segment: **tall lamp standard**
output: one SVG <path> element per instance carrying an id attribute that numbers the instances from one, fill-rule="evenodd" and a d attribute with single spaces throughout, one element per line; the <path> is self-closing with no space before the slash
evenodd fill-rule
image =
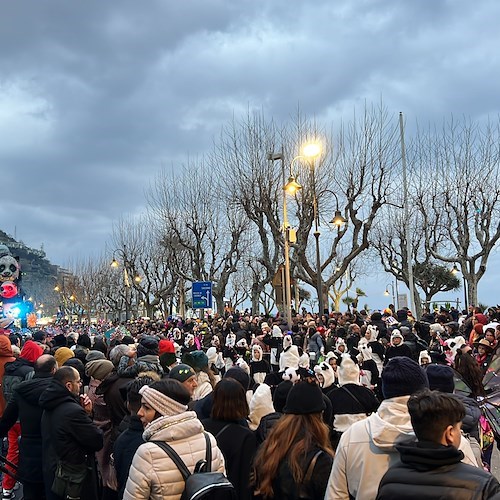
<path id="1" fill-rule="evenodd" d="M 392 302 L 395 307 L 397 307 L 396 303 L 395 302 L 395 290 L 393 282 L 392 281 L 386 285 L 386 288 L 384 294 L 385 296 L 389 296 L 390 295 L 389 291 L 389 287 L 391 288 L 392 296 Z"/>
<path id="2" fill-rule="evenodd" d="M 120 265 L 119 261 L 116 258 L 116 254 L 121 251 L 121 255 L 123 262 L 123 280 L 125 288 L 125 318 L 127 322 L 130 318 L 130 308 L 131 304 L 130 293 L 130 288 L 131 286 L 127 269 L 126 246 L 122 249 L 118 249 L 113 252 L 112 262 L 110 264 L 111 267 L 117 269 Z M 139 276 L 135 276 L 134 280 L 137 284 L 140 283 L 141 279 Z"/>
<path id="3" fill-rule="evenodd" d="M 314 233 L 316 249 L 316 268 L 317 278 L 316 287 L 317 291 L 319 315 L 321 316 L 324 312 L 324 306 L 322 286 L 321 263 L 319 237 L 320 239 L 318 202 L 317 198 L 315 174 L 315 158 L 319 156 L 321 152 L 321 147 L 317 144 L 314 143 L 308 144 L 303 148 L 303 156 L 310 159 L 313 191 L 313 214 L 315 229 Z"/>
<path id="4" fill-rule="evenodd" d="M 284 155 L 282 151 L 281 153 L 269 153 L 267 158 L 271 161 L 281 160 L 283 184 L 283 222 L 284 244 L 284 260 L 285 262 L 283 296 L 285 318 L 289 329 L 292 325 L 291 304 L 291 288 L 290 265 L 289 251 L 290 249 L 290 239 L 291 233 L 288 221 L 287 208 L 287 194 L 294 195 L 303 187 L 296 182 L 291 169 L 292 169 L 293 159 L 290 165 L 290 174 L 287 182 L 285 184 L 285 170 Z"/>
<path id="5" fill-rule="evenodd" d="M 465 310 L 469 309 L 468 308 L 467 290 L 467 286 L 466 279 L 464 275 L 462 275 L 463 280 L 464 294 L 464 302 Z M 454 275 L 455 275 L 460 272 L 459 271 L 456 262 L 450 272 Z"/>

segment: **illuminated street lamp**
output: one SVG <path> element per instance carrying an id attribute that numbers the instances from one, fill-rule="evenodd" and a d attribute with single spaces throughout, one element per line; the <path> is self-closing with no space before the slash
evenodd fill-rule
<path id="1" fill-rule="evenodd" d="M 392 303 L 395 307 L 396 306 L 395 301 L 395 288 L 393 282 L 390 282 L 390 283 L 386 285 L 386 288 L 384 294 L 385 296 L 389 296 L 391 295 L 389 292 L 389 287 L 391 288 L 392 296 Z"/>
<path id="2" fill-rule="evenodd" d="M 290 173 L 287 184 L 285 181 L 285 173 L 284 154 L 282 153 L 269 153 L 267 158 L 271 161 L 281 160 L 283 183 L 283 222 L 284 244 L 284 258 L 285 262 L 283 294 L 284 312 L 288 328 L 291 328 L 292 324 L 291 303 L 291 288 L 290 265 L 289 253 L 290 237 L 291 233 L 288 221 L 287 208 L 287 194 L 294 195 L 303 187 L 297 182 L 292 174 L 293 159 L 290 165 Z"/>
<path id="3" fill-rule="evenodd" d="M 130 318 L 130 283 L 127 269 L 126 248 L 125 244 L 123 249 L 118 249 L 113 252 L 112 262 L 110 264 L 111 267 L 115 269 L 119 267 L 120 265 L 119 261 L 117 260 L 115 256 L 117 252 L 122 252 L 122 257 L 124 266 L 123 269 L 123 280 L 125 288 L 125 319 L 127 322 Z M 134 279 L 137 283 L 140 282 L 141 278 L 136 276 Z M 139 281 L 135 280 L 138 277 Z"/>

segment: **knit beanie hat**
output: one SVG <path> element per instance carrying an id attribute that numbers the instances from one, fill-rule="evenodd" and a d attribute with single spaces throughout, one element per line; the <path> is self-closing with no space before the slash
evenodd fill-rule
<path id="1" fill-rule="evenodd" d="M 148 355 L 159 355 L 159 343 L 157 338 L 153 336 L 144 336 L 140 341 L 137 347 L 137 358 L 142 357 Z"/>
<path id="2" fill-rule="evenodd" d="M 170 369 L 170 366 L 177 362 L 177 358 L 175 353 L 164 353 L 159 356 L 159 361 L 164 371 L 168 373 Z"/>
<path id="3" fill-rule="evenodd" d="M 285 406 L 283 412 L 287 414 L 294 414 L 299 415 L 323 412 L 327 408 L 323 398 L 323 393 L 317 384 L 304 381 L 299 381 L 291 387 L 287 397 Z"/>
<path id="4" fill-rule="evenodd" d="M 104 353 L 100 352 L 102 351 L 90 350 L 92 351 L 89 351 L 85 358 L 86 362 L 87 362 L 106 359 Z"/>
<path id="5" fill-rule="evenodd" d="M 54 356 L 57 362 L 59 367 L 62 367 L 67 360 L 75 356 L 74 355 L 73 351 L 69 348 L 65 347 L 60 347 L 55 351 Z"/>
<path id="6" fill-rule="evenodd" d="M 341 362 L 337 369 L 339 385 L 342 386 L 348 383 L 360 384 L 360 370 L 359 365 L 354 362 L 349 354 L 343 354 L 341 358 Z"/>
<path id="7" fill-rule="evenodd" d="M 188 407 L 178 402 L 157 390 L 153 389 L 146 385 L 139 390 L 139 393 L 146 402 L 162 416 L 172 416 L 180 414 L 187 411 Z"/>
<path id="8" fill-rule="evenodd" d="M 398 356 L 389 360 L 382 372 L 382 392 L 385 399 L 401 396 L 411 395 L 418 391 L 429 387 L 428 380 L 424 371 L 415 361 L 407 357 L 402 356 Z"/>
<path id="9" fill-rule="evenodd" d="M 196 376 L 196 374 L 192 367 L 186 364 L 179 364 L 172 368 L 169 373 L 169 377 L 177 380 L 182 383 L 189 379 L 191 376 Z"/>
<path id="10" fill-rule="evenodd" d="M 113 370 L 114 366 L 112 362 L 108 360 L 104 359 L 96 359 L 98 360 L 88 361 L 85 367 L 85 371 L 87 375 L 97 380 L 104 380 L 109 373 Z"/>
<path id="11" fill-rule="evenodd" d="M 77 345 L 88 348 L 89 350 L 91 347 L 91 342 L 90 337 L 86 334 L 80 334 L 77 341 Z"/>
<path id="12" fill-rule="evenodd" d="M 426 373 L 428 379 L 429 385 L 430 390 L 436 390 L 447 393 L 454 393 L 454 373 L 452 368 L 448 366 L 442 365 L 433 364 L 427 366 Z"/>
<path id="13" fill-rule="evenodd" d="M 282 413 L 284 407 L 286 403 L 287 397 L 293 385 L 291 381 L 287 380 L 280 382 L 275 389 L 273 396 L 273 404 L 276 412 Z"/>
<path id="14" fill-rule="evenodd" d="M 41 356 L 44 352 L 43 348 L 37 343 L 31 340 L 25 341 L 25 343 L 21 351 L 20 356 L 22 358 L 33 363 Z"/>
<path id="15" fill-rule="evenodd" d="M 238 381 L 243 387 L 247 391 L 249 387 L 250 381 L 250 377 L 241 367 L 233 366 L 224 374 L 223 378 L 232 378 Z"/>
<path id="16" fill-rule="evenodd" d="M 53 343 L 54 347 L 60 347 L 67 346 L 67 338 L 61 333 L 62 334 L 55 335 L 53 339 Z"/>
<path id="17" fill-rule="evenodd" d="M 405 309 L 401 309 L 396 312 L 396 314 L 397 320 L 401 322 L 407 320 L 408 314 L 406 310 Z"/>
<path id="18" fill-rule="evenodd" d="M 175 355 L 175 347 L 172 341 L 164 339 L 163 339 L 159 341 L 159 355 L 161 355 L 165 353 L 174 353 Z"/>
<path id="19" fill-rule="evenodd" d="M 204 368 L 208 367 L 208 358 L 206 354 L 200 350 L 196 350 L 198 351 L 186 352 L 182 357 L 182 363 L 186 364 L 192 367 L 196 371 L 200 371 Z"/>

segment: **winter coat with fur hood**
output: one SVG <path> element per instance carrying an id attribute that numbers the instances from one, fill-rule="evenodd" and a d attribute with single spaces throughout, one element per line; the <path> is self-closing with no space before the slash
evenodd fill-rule
<path id="1" fill-rule="evenodd" d="M 167 454 L 157 445 L 150 441 L 163 441 L 170 445 L 179 455 L 192 473 L 197 462 L 204 459 L 206 455 L 206 443 L 201 422 L 193 411 L 188 411 L 174 416 L 164 416 L 157 419 L 146 426 L 143 437 L 146 442 L 138 448 L 129 471 L 129 477 L 125 487 L 124 500 L 179 500 L 184 489 L 184 481 L 180 472 Z M 225 465 L 223 455 L 217 446 L 215 438 L 210 434 L 210 439 L 212 446 L 212 471 L 225 472 Z"/>
<path id="2" fill-rule="evenodd" d="M 364 420 L 355 423 L 343 433 L 337 448 L 333 466 L 328 483 L 325 499 L 347 499 L 351 496 L 359 500 L 371 500 L 376 497 L 380 481 L 389 468 L 399 460 L 399 454 L 394 446 L 401 444 L 409 443 L 415 440 L 410 418 L 407 407 L 408 395 L 384 400 L 377 411 Z M 463 437 L 460 448 L 465 454 L 464 462 L 477 466 L 473 453 L 467 440 Z"/>

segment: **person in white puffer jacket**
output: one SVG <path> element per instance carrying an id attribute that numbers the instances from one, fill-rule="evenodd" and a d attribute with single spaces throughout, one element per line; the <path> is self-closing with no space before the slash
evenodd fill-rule
<path id="1" fill-rule="evenodd" d="M 194 411 L 187 411 L 187 404 L 190 399 L 189 391 L 178 381 L 173 379 L 163 379 L 141 389 L 142 403 L 138 414 L 144 426 L 143 437 L 145 441 L 138 449 L 133 459 L 125 489 L 124 500 L 180 500 L 185 484 L 181 473 L 165 451 L 151 441 L 163 441 L 170 445 L 179 455 L 190 471 L 194 471 L 195 465 L 206 457 L 206 443 L 203 426 Z M 213 436 L 209 434 L 212 451 L 211 471 L 225 473 L 225 465 L 223 456 Z"/>

